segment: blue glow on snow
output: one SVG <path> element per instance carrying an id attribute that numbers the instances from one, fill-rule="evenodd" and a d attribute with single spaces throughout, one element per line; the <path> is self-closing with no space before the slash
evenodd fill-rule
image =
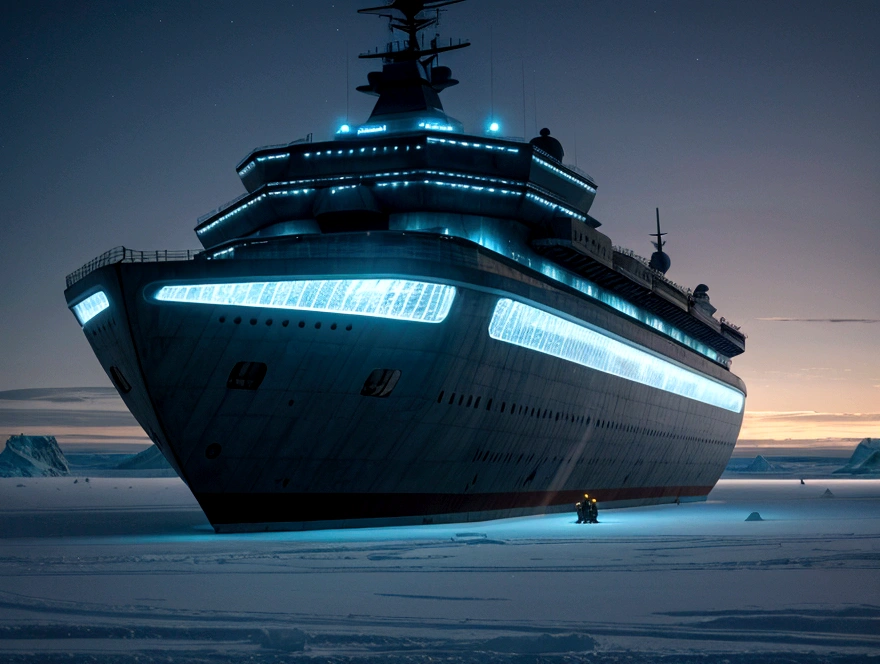
<path id="1" fill-rule="evenodd" d="M 741 412 L 744 405 L 744 395 L 735 389 L 659 357 L 647 351 L 541 310 L 503 297 L 497 303 L 489 325 L 489 334 L 492 338 L 569 361 L 599 371 L 737 413 Z"/>
<path id="2" fill-rule="evenodd" d="M 103 291 L 99 291 L 72 307 L 74 313 L 82 326 L 101 312 L 109 307 L 109 301 L 106 295 Z"/>
<path id="3" fill-rule="evenodd" d="M 441 323 L 448 314 L 456 294 L 456 288 L 448 285 L 397 279 L 353 279 L 349 280 L 311 280 L 180 285 L 164 286 L 155 294 L 155 299 L 165 302 L 175 302 L 331 312 L 428 323 Z"/>

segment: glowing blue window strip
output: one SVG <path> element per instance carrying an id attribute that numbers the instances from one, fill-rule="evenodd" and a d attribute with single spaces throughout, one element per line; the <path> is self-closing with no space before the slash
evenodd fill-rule
<path id="1" fill-rule="evenodd" d="M 257 162 L 262 162 L 270 160 L 286 159 L 290 156 L 288 152 L 280 155 L 272 155 L 261 157 L 257 157 Z"/>
<path id="2" fill-rule="evenodd" d="M 436 143 L 464 147 L 499 151 L 503 152 L 516 153 L 520 152 L 518 148 L 512 148 L 505 146 L 486 143 L 472 142 L 449 139 L 431 137 L 427 137 L 427 143 Z"/>
<path id="3" fill-rule="evenodd" d="M 489 324 L 489 334 L 492 338 L 569 361 L 599 371 L 737 413 L 742 411 L 745 397 L 740 391 L 661 358 L 647 351 L 530 306 L 505 298 L 498 301 Z"/>
<path id="4" fill-rule="evenodd" d="M 312 189 L 297 189 L 293 190 L 278 190 L 269 192 L 269 196 L 297 196 L 303 194 L 309 193 Z"/>
<path id="5" fill-rule="evenodd" d="M 521 192 L 514 191 L 498 188 L 439 181 L 424 180 L 419 182 L 405 181 L 397 181 L 376 183 L 378 187 L 387 187 L 408 186 L 411 184 L 422 184 L 426 185 L 471 191 L 481 193 L 487 193 L 503 195 L 519 195 Z"/>
<path id="6" fill-rule="evenodd" d="M 300 310 L 321 311 L 428 323 L 441 323 L 448 314 L 456 294 L 456 288 L 448 285 L 395 279 L 355 279 L 351 280 L 311 280 L 163 286 L 154 296 L 158 301 Z"/>
<path id="7" fill-rule="evenodd" d="M 295 186 L 314 185 L 322 183 L 330 184 L 353 181 L 372 180 L 383 178 L 429 175 L 512 186 L 520 186 L 524 183 L 511 180 L 469 174 L 465 173 L 417 169 L 415 170 L 379 172 L 373 172 L 355 176 L 349 175 L 302 179 L 298 180 L 273 182 L 270 186 Z M 312 190 L 302 189 L 304 193 Z"/>
<path id="8" fill-rule="evenodd" d="M 269 196 L 294 196 L 309 193 L 312 189 L 299 189 L 295 190 L 279 190 L 271 191 L 266 194 L 262 194 L 219 217 L 209 224 L 196 230 L 197 234 L 202 234 L 226 220 L 232 217 Z"/>
<path id="9" fill-rule="evenodd" d="M 451 125 L 443 124 L 435 122 L 419 122 L 418 127 L 428 130 L 432 130 L 452 132 L 456 129 Z"/>
<path id="10" fill-rule="evenodd" d="M 225 220 L 234 216 L 251 206 L 266 198 L 266 194 L 262 194 L 242 205 L 223 215 L 206 226 L 197 230 L 196 233 L 203 233 L 225 221 Z"/>
<path id="11" fill-rule="evenodd" d="M 109 307 L 109 301 L 106 295 L 103 291 L 99 291 L 72 307 L 73 311 L 82 327 L 98 314 Z"/>
<path id="12" fill-rule="evenodd" d="M 234 247 L 233 247 L 218 251 L 212 254 L 207 256 L 207 260 L 226 258 L 234 258 Z"/>
<path id="13" fill-rule="evenodd" d="M 384 132 L 387 130 L 387 125 L 383 124 L 384 125 L 368 126 L 363 126 L 358 128 L 357 133 L 359 135 L 370 134 Z"/>
<path id="14" fill-rule="evenodd" d="M 559 211 L 581 221 L 586 221 L 586 217 L 566 207 L 552 202 L 538 195 L 529 192 L 526 197 L 533 200 L 555 211 Z"/>
<path id="15" fill-rule="evenodd" d="M 562 177 L 592 193 L 596 193 L 596 189 L 585 182 L 573 176 L 559 168 L 540 158 L 533 154 L 533 160 L 542 167 Z"/>

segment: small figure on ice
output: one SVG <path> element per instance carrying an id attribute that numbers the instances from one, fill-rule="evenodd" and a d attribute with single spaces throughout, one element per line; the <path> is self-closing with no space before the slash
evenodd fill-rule
<path id="1" fill-rule="evenodd" d="M 589 510 L 589 495 L 584 493 L 584 500 L 580 501 L 575 504 L 578 519 L 577 522 L 578 524 L 587 523 L 587 521 Z"/>
<path id="2" fill-rule="evenodd" d="M 598 507 L 596 498 L 592 498 L 588 504 L 588 518 L 587 523 L 598 524 Z"/>

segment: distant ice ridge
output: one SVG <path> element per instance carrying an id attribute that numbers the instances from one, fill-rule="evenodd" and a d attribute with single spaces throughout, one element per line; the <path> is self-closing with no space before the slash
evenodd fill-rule
<path id="1" fill-rule="evenodd" d="M 118 470 L 171 470 L 171 466 L 165 458 L 157 446 L 154 444 L 145 450 L 119 463 L 117 467 Z"/>
<path id="2" fill-rule="evenodd" d="M 29 436 L 23 435 L 12 435 L 7 441 L 5 449 L 0 455 L 0 477 L 51 477 L 66 476 L 70 474 L 68 462 L 61 451 L 54 436 Z"/>
<path id="3" fill-rule="evenodd" d="M 866 438 L 859 443 L 855 449 L 847 464 L 834 472 L 837 474 L 851 474 L 855 475 L 870 474 L 876 474 L 880 475 L 880 439 L 876 439 Z"/>
<path id="4" fill-rule="evenodd" d="M 755 473 L 768 473 L 779 472 L 786 469 L 782 466 L 769 462 L 763 455 L 757 455 L 750 465 L 745 468 L 740 470 L 739 472 Z"/>

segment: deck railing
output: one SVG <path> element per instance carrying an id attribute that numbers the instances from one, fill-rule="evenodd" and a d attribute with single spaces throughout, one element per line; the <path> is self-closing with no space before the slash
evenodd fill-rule
<path id="1" fill-rule="evenodd" d="M 689 298 L 693 298 L 693 293 L 691 289 L 681 285 L 671 280 L 662 273 L 652 267 L 649 260 L 636 253 L 632 250 L 625 247 L 617 246 L 612 247 L 614 252 L 620 253 L 636 260 L 641 263 L 651 271 L 653 277 L 658 279 L 664 282 L 680 292 Z"/>
<path id="2" fill-rule="evenodd" d="M 197 254 L 202 253 L 198 250 L 166 250 L 144 251 L 133 250 L 120 246 L 116 247 L 93 259 L 66 277 L 66 283 L 68 288 L 79 281 L 92 272 L 110 264 L 122 263 L 184 261 L 193 259 Z"/>

